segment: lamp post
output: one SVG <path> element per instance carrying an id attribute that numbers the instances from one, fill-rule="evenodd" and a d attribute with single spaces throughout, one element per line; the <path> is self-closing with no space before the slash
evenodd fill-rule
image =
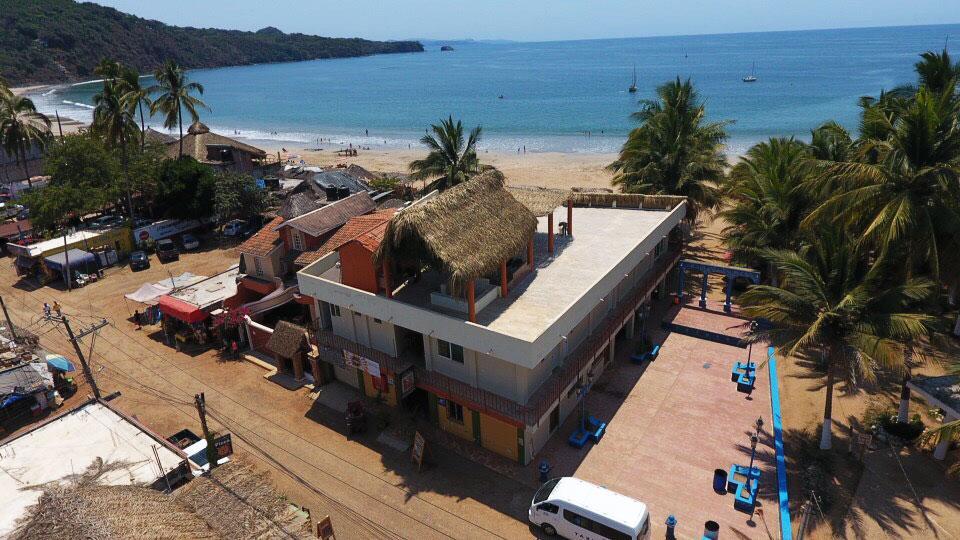
<path id="1" fill-rule="evenodd" d="M 756 320 L 751 320 L 749 324 L 750 331 L 752 335 L 756 335 L 755 334 L 759 326 Z M 751 363 L 752 351 L 753 340 L 752 339 L 748 345 L 748 359 L 747 366 L 749 367 Z"/>
<path id="2" fill-rule="evenodd" d="M 751 451 L 750 463 L 748 469 L 748 475 L 752 473 L 753 465 L 755 458 L 755 453 L 763 423 L 762 417 L 758 417 L 758 418 L 755 424 L 756 428 L 755 434 L 750 437 Z"/>

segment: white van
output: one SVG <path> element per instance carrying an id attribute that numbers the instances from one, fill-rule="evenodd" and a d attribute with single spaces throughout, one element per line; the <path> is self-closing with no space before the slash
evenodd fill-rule
<path id="1" fill-rule="evenodd" d="M 572 477 L 552 479 L 544 484 L 535 495 L 528 513 L 529 520 L 548 536 L 559 535 L 570 540 L 641 540 L 650 538 L 649 514 L 644 503 L 597 485 Z"/>

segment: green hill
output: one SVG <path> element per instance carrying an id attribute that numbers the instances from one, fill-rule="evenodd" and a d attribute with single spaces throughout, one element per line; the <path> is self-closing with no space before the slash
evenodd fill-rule
<path id="1" fill-rule="evenodd" d="M 90 78 L 94 68 L 104 55 L 136 68 L 143 73 L 151 71 L 167 59 L 173 59 L 187 68 L 204 68 L 234 65 L 348 57 L 392 53 L 423 52 L 423 47 L 418 41 L 381 42 L 352 38 L 332 38 L 298 34 L 287 34 L 270 27 L 254 32 L 176 27 L 126 14 L 110 8 L 90 3 L 77 3 L 72 0 L 0 0 L 0 75 L 11 85 L 66 82 Z"/>

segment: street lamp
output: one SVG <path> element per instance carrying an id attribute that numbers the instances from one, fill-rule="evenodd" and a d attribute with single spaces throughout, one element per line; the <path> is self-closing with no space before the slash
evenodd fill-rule
<path id="1" fill-rule="evenodd" d="M 751 338 L 754 336 L 759 326 L 756 320 L 750 320 L 749 326 L 751 334 Z M 752 355 L 752 350 L 753 340 L 751 339 L 748 345 L 748 361 L 747 365 L 750 366 L 751 359 Z"/>
<path id="2" fill-rule="evenodd" d="M 756 449 L 759 440 L 759 436 L 763 425 L 762 417 L 758 417 L 755 423 L 756 429 L 755 434 L 750 437 L 751 450 L 751 454 L 750 463 L 748 469 L 748 475 L 752 472 Z"/>

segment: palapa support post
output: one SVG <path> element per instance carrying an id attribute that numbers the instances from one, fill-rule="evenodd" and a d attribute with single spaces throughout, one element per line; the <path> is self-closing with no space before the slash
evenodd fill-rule
<path id="1" fill-rule="evenodd" d="M 907 383 L 909 382 L 910 378 L 909 374 L 906 374 L 903 379 L 897 421 L 900 423 L 907 423 L 909 419 L 909 402 L 911 394 L 911 391 Z"/>
<path id="2" fill-rule="evenodd" d="M 705 309 L 707 306 L 707 302 L 706 298 L 708 287 L 708 278 L 709 274 L 704 271 L 702 278 L 702 285 L 700 298 L 698 306 Z"/>
<path id="3" fill-rule="evenodd" d="M 567 204 L 567 232 L 568 236 L 573 236 L 573 203 L 572 199 L 568 199 Z"/>
<path id="4" fill-rule="evenodd" d="M 469 316 L 469 321 L 475 323 L 476 321 L 475 291 L 475 280 L 471 279 L 468 283 L 467 288 L 467 296 Z"/>
<path id="5" fill-rule="evenodd" d="M 527 250 L 527 261 L 532 271 L 534 265 L 534 245 L 533 238 L 531 238 L 528 243 Z"/>
<path id="6" fill-rule="evenodd" d="M 554 254 L 554 218 L 552 210 L 548 215 L 548 251 L 551 256 Z"/>
<path id="7" fill-rule="evenodd" d="M 392 298 L 392 289 L 393 291 L 390 269 L 389 264 L 389 260 L 385 259 L 382 264 L 382 268 L 384 279 L 385 293 L 387 298 Z"/>
<path id="8" fill-rule="evenodd" d="M 500 263 L 500 271 L 501 293 L 501 297 L 506 298 L 508 294 L 507 271 L 507 266 L 506 259 Z"/>

